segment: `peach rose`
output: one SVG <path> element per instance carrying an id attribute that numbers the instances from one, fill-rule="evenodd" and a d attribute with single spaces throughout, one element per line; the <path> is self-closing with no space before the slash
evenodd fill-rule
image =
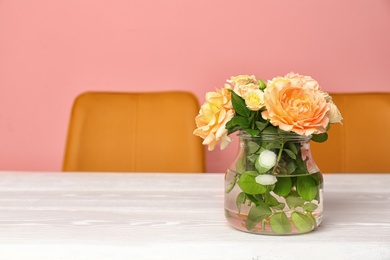
<path id="1" fill-rule="evenodd" d="M 254 89 L 256 90 L 251 90 L 246 93 L 245 100 L 246 105 L 249 109 L 253 111 L 257 111 L 264 107 L 265 106 L 264 99 L 264 92 L 259 89 Z"/>
<path id="2" fill-rule="evenodd" d="M 284 77 L 277 77 L 268 82 L 267 87 L 264 92 L 266 111 L 261 112 L 264 119 L 269 119 L 272 125 L 276 126 L 285 131 L 292 131 L 298 134 L 307 136 L 313 134 L 317 134 L 326 132 L 326 128 L 330 120 L 326 115 L 330 108 L 325 98 L 320 90 L 317 82 L 310 77 L 293 73 L 289 73 Z"/>
<path id="3" fill-rule="evenodd" d="M 292 72 L 291 72 L 286 75 L 285 74 L 285 78 L 288 78 L 292 85 L 295 86 L 300 86 L 304 88 L 308 88 L 317 90 L 321 90 L 320 89 L 318 82 L 309 76 L 305 76 Z"/>
<path id="4" fill-rule="evenodd" d="M 208 150 L 212 151 L 215 147 L 219 141 L 221 150 L 227 147 L 227 145 L 231 142 L 231 138 L 227 134 L 227 130 L 225 126 L 228 121 L 232 119 L 235 114 L 231 102 L 231 95 L 227 87 L 226 87 L 214 92 L 210 92 L 206 93 L 206 99 L 205 103 L 201 107 L 199 113 L 195 118 L 197 129 L 193 133 L 198 136 L 204 139 L 203 144 L 208 146 Z"/>

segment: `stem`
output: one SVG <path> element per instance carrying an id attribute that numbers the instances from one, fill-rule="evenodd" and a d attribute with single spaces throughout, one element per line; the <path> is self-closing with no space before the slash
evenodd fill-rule
<path id="1" fill-rule="evenodd" d="M 280 162 L 281 157 L 285 142 L 282 142 L 281 148 L 280 148 L 277 159 L 276 164 L 273 169 L 272 174 L 274 174 L 278 165 L 279 165 L 279 160 Z"/>
<path id="2" fill-rule="evenodd" d="M 257 117 L 258 119 L 259 111 L 256 111 L 255 114 L 254 118 L 252 118 L 251 123 L 251 129 L 255 129 L 255 124 Z"/>
<path id="3" fill-rule="evenodd" d="M 262 230 L 266 230 L 265 229 L 266 220 L 264 218 L 262 221 Z"/>

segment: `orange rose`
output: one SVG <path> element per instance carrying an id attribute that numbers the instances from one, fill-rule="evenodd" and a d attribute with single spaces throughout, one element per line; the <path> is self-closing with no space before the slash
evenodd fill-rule
<path id="1" fill-rule="evenodd" d="M 326 128 L 330 120 L 326 115 L 330 108 L 322 93 L 319 89 L 318 83 L 310 77 L 292 73 L 288 73 L 285 77 L 277 77 L 268 82 L 267 87 L 264 92 L 266 111 L 262 111 L 262 115 L 264 119 L 269 119 L 271 124 L 285 131 L 292 131 L 300 135 L 306 135 L 317 134 L 326 132 Z"/>
<path id="2" fill-rule="evenodd" d="M 233 118 L 235 113 L 232 106 L 231 101 L 231 95 L 228 89 L 230 88 L 226 87 L 221 89 L 216 92 L 210 92 L 206 93 L 206 99 L 205 103 L 201 107 L 199 113 L 195 119 L 197 127 L 193 134 L 204 139 L 203 144 L 208 146 L 208 150 L 213 151 L 218 141 L 222 150 L 231 142 L 231 138 L 227 134 L 227 130 L 225 127 L 226 123 Z"/>

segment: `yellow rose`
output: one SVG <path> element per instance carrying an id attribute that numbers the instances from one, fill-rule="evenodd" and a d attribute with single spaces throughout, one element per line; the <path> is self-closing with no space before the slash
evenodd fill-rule
<path id="1" fill-rule="evenodd" d="M 246 93 L 245 100 L 246 105 L 249 109 L 253 111 L 257 111 L 264 107 L 265 106 L 264 99 L 264 92 L 259 89 L 254 89 L 256 90 L 251 90 Z"/>
<path id="2" fill-rule="evenodd" d="M 257 84 L 257 81 L 254 75 L 251 76 L 247 75 L 240 75 L 238 76 L 232 76 L 230 80 L 227 80 L 227 82 L 232 84 L 233 86 L 246 85 L 253 83 L 253 84 Z"/>
<path id="3" fill-rule="evenodd" d="M 225 127 L 226 123 L 235 115 L 231 102 L 231 95 L 228 89 L 230 89 L 226 87 L 214 92 L 210 92 L 206 93 L 206 99 L 205 103 L 201 107 L 199 113 L 195 119 L 197 127 L 193 134 L 204 139 L 203 144 L 208 146 L 208 150 L 212 151 L 215 147 L 219 141 L 221 149 L 225 149 L 230 142 L 231 142 L 231 138 L 227 134 L 227 130 Z"/>
<path id="4" fill-rule="evenodd" d="M 268 82 L 267 87 L 264 92 L 266 111 L 261 112 L 264 119 L 269 119 L 271 124 L 285 131 L 292 131 L 300 135 L 306 135 L 317 134 L 326 132 L 326 128 L 330 120 L 326 115 L 330 108 L 316 81 L 310 77 L 292 73 L 288 73 L 285 77 L 277 77 Z"/>
<path id="5" fill-rule="evenodd" d="M 259 90 L 259 86 L 257 84 L 249 83 L 251 84 L 243 85 L 238 85 L 234 86 L 234 92 L 238 95 L 245 99 L 246 98 L 248 93 L 251 91 L 255 90 Z"/>

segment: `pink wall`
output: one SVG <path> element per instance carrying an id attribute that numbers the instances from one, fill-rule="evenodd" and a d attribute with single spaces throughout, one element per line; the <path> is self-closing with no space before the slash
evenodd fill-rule
<path id="1" fill-rule="evenodd" d="M 154 0 L 150 1 L 120 0 L 0 0 L 0 170 L 60 170 L 70 109 L 74 97 L 81 92 L 88 90 L 144 91 L 180 89 L 193 91 L 203 103 L 205 92 L 222 86 L 226 78 L 239 74 L 254 74 L 265 79 L 292 71 L 311 76 L 318 80 L 324 90 L 332 92 L 390 91 L 389 75 L 390 69 L 390 0 L 365 1 L 347 0 L 343 1 L 297 0 L 243 0 L 239 1 L 219 0 Z M 232 144 L 226 151 L 216 151 L 207 154 L 209 172 L 224 172 L 236 150 L 236 144 Z"/>

